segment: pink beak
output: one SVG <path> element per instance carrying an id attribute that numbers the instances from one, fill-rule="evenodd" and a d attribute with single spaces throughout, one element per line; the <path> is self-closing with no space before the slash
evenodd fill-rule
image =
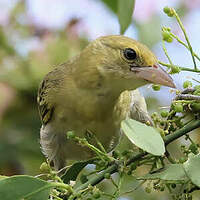
<path id="1" fill-rule="evenodd" d="M 152 83 L 159 84 L 165 86 L 171 87 L 172 88 L 176 88 L 176 87 L 171 76 L 158 65 L 152 65 L 154 66 L 142 67 L 131 67 L 131 71 L 135 72 L 137 77 L 148 81 Z"/>

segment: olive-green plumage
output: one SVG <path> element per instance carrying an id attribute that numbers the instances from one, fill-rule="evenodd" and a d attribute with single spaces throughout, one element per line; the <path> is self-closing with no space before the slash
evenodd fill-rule
<path id="1" fill-rule="evenodd" d="M 151 82 L 173 87 L 173 82 L 167 74 L 157 66 L 157 60 L 153 53 L 144 45 L 136 41 L 124 36 L 106 36 L 99 38 L 91 43 L 78 55 L 67 62 L 59 66 L 46 75 L 39 88 L 38 98 L 39 112 L 42 120 L 41 137 L 41 144 L 44 154 L 51 160 L 53 160 L 56 168 L 60 168 L 65 164 L 65 160 L 80 160 L 89 158 L 93 155 L 89 149 L 81 147 L 70 140 L 66 139 L 66 132 L 73 130 L 77 136 L 83 137 L 87 131 L 92 132 L 104 146 L 107 151 L 112 150 L 116 145 L 120 137 L 120 122 L 128 116 L 144 122 L 150 120 L 148 116 L 144 99 L 136 89 L 141 86 Z"/>

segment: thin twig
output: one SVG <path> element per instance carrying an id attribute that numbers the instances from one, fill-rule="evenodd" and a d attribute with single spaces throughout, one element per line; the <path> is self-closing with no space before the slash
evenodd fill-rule
<path id="1" fill-rule="evenodd" d="M 118 189 L 118 186 L 115 182 L 111 176 L 110 179 L 113 185 Z"/>
<path id="2" fill-rule="evenodd" d="M 185 67 L 180 67 L 182 66 L 168 64 L 160 61 L 158 61 L 159 63 L 160 64 L 169 68 L 174 67 L 172 66 L 180 68 L 183 72 L 184 71 L 195 72 L 200 73 L 200 70 L 196 69 L 193 69 Z"/>
<path id="3" fill-rule="evenodd" d="M 69 165 L 67 166 L 66 166 L 62 168 L 58 171 L 57 170 L 57 174 L 61 173 L 62 171 L 66 169 L 71 167 L 73 165 Z"/>
<path id="4" fill-rule="evenodd" d="M 96 153 L 97 155 L 98 156 L 102 159 L 100 160 L 107 161 L 105 160 L 109 161 L 111 161 L 114 159 L 106 154 L 108 153 L 105 153 L 100 150 L 96 147 L 88 142 L 85 138 L 82 138 L 76 137 L 76 140 L 82 145 L 87 147 Z"/>
<path id="5" fill-rule="evenodd" d="M 188 37 L 186 33 L 186 31 L 178 15 L 175 10 L 175 9 L 172 8 L 174 14 L 180 27 L 182 30 L 188 45 L 192 58 L 194 65 L 194 69 L 197 70 L 197 67 L 195 59 L 193 52 L 193 50 Z"/>
<path id="6" fill-rule="evenodd" d="M 164 40 L 162 40 L 162 44 L 163 50 L 166 56 L 167 57 L 170 64 L 170 66 L 174 66 L 171 59 L 168 54 L 165 44 Z"/>
<path id="7" fill-rule="evenodd" d="M 63 200 L 63 199 L 53 194 L 51 194 L 52 197 L 57 200 Z"/>

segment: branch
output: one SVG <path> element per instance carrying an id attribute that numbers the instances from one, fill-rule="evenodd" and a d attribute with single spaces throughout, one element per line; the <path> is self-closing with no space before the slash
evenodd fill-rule
<path id="1" fill-rule="evenodd" d="M 165 145 L 167 145 L 177 139 L 189 132 L 199 127 L 200 127 L 200 120 L 195 120 L 195 119 L 180 129 L 176 131 L 172 134 L 168 135 L 164 138 Z M 79 187 L 74 190 L 74 193 L 76 193 L 86 188 L 90 185 L 95 185 L 102 181 L 104 179 L 104 175 L 107 173 L 113 174 L 113 173 L 117 172 L 120 165 L 118 164 L 120 163 L 114 163 L 105 170 L 99 174 L 97 176 L 90 179 L 85 183 L 79 186 Z M 137 154 L 128 160 L 127 165 L 127 166 L 136 161 L 139 160 L 149 153 L 146 152 L 142 152 Z"/>
<path id="2" fill-rule="evenodd" d="M 175 10 L 175 9 L 172 8 L 174 14 L 179 25 L 182 30 L 185 37 L 186 41 L 188 45 L 189 50 L 191 54 L 194 65 L 194 69 L 197 70 L 196 62 L 195 59 L 192 47 L 189 40 L 187 35 L 186 32 L 185 27 L 183 25 L 181 20 Z"/>
<path id="3" fill-rule="evenodd" d="M 167 145 L 180 137 L 193 130 L 199 127 L 200 127 L 200 120 L 195 120 L 195 119 L 193 120 L 185 126 L 180 129 L 176 131 L 172 134 L 168 135 L 164 138 L 165 144 L 166 145 Z"/>
<path id="4" fill-rule="evenodd" d="M 200 102 L 200 96 L 188 94 L 178 94 L 175 99 L 175 101 L 178 100 L 193 100 L 199 102 Z"/>
<path id="5" fill-rule="evenodd" d="M 200 70 L 196 69 L 192 69 L 188 67 L 182 67 L 177 65 L 173 65 L 169 64 L 159 61 L 159 65 L 160 64 L 169 68 L 173 67 L 173 66 L 177 67 L 183 71 L 195 72 L 199 73 L 200 71 Z"/>

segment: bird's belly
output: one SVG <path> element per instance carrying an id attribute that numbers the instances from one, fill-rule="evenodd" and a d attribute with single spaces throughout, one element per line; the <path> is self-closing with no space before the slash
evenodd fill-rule
<path id="1" fill-rule="evenodd" d="M 92 138 L 93 136 L 94 135 L 101 143 L 108 152 L 113 149 L 116 145 L 119 139 L 120 135 L 119 127 L 116 127 L 112 120 L 108 120 L 102 121 L 92 120 L 88 122 L 83 122 L 80 120 L 76 120 L 72 122 L 71 122 L 69 126 L 67 124 L 66 126 L 63 131 L 63 132 L 67 133 L 64 130 L 73 130 L 76 136 L 80 137 L 84 137 L 88 136 L 90 142 L 95 145 L 95 143 L 91 142 L 95 140 L 92 139 L 90 141 L 90 137 Z M 80 148 L 80 145 L 76 145 L 79 146 Z"/>
<path id="2" fill-rule="evenodd" d="M 118 126 L 117 128 L 111 120 L 99 121 L 94 121 L 84 122 L 80 120 L 70 120 L 70 123 L 67 119 L 62 119 L 62 123 L 58 123 L 58 119 L 53 121 L 44 127 L 41 128 L 41 144 L 43 151 L 51 161 L 56 157 L 62 157 L 66 160 L 83 160 L 88 159 L 94 156 L 94 152 L 92 152 L 87 148 L 80 145 L 70 139 L 67 139 L 66 135 L 67 131 L 74 131 L 75 135 L 79 137 L 85 137 L 86 133 L 89 132 L 95 135 L 97 139 L 101 142 L 107 152 L 111 151 L 117 144 L 119 140 L 120 136 L 120 131 Z M 62 126 L 57 127 L 56 124 L 62 124 Z M 91 143 L 94 144 L 96 143 Z"/>

